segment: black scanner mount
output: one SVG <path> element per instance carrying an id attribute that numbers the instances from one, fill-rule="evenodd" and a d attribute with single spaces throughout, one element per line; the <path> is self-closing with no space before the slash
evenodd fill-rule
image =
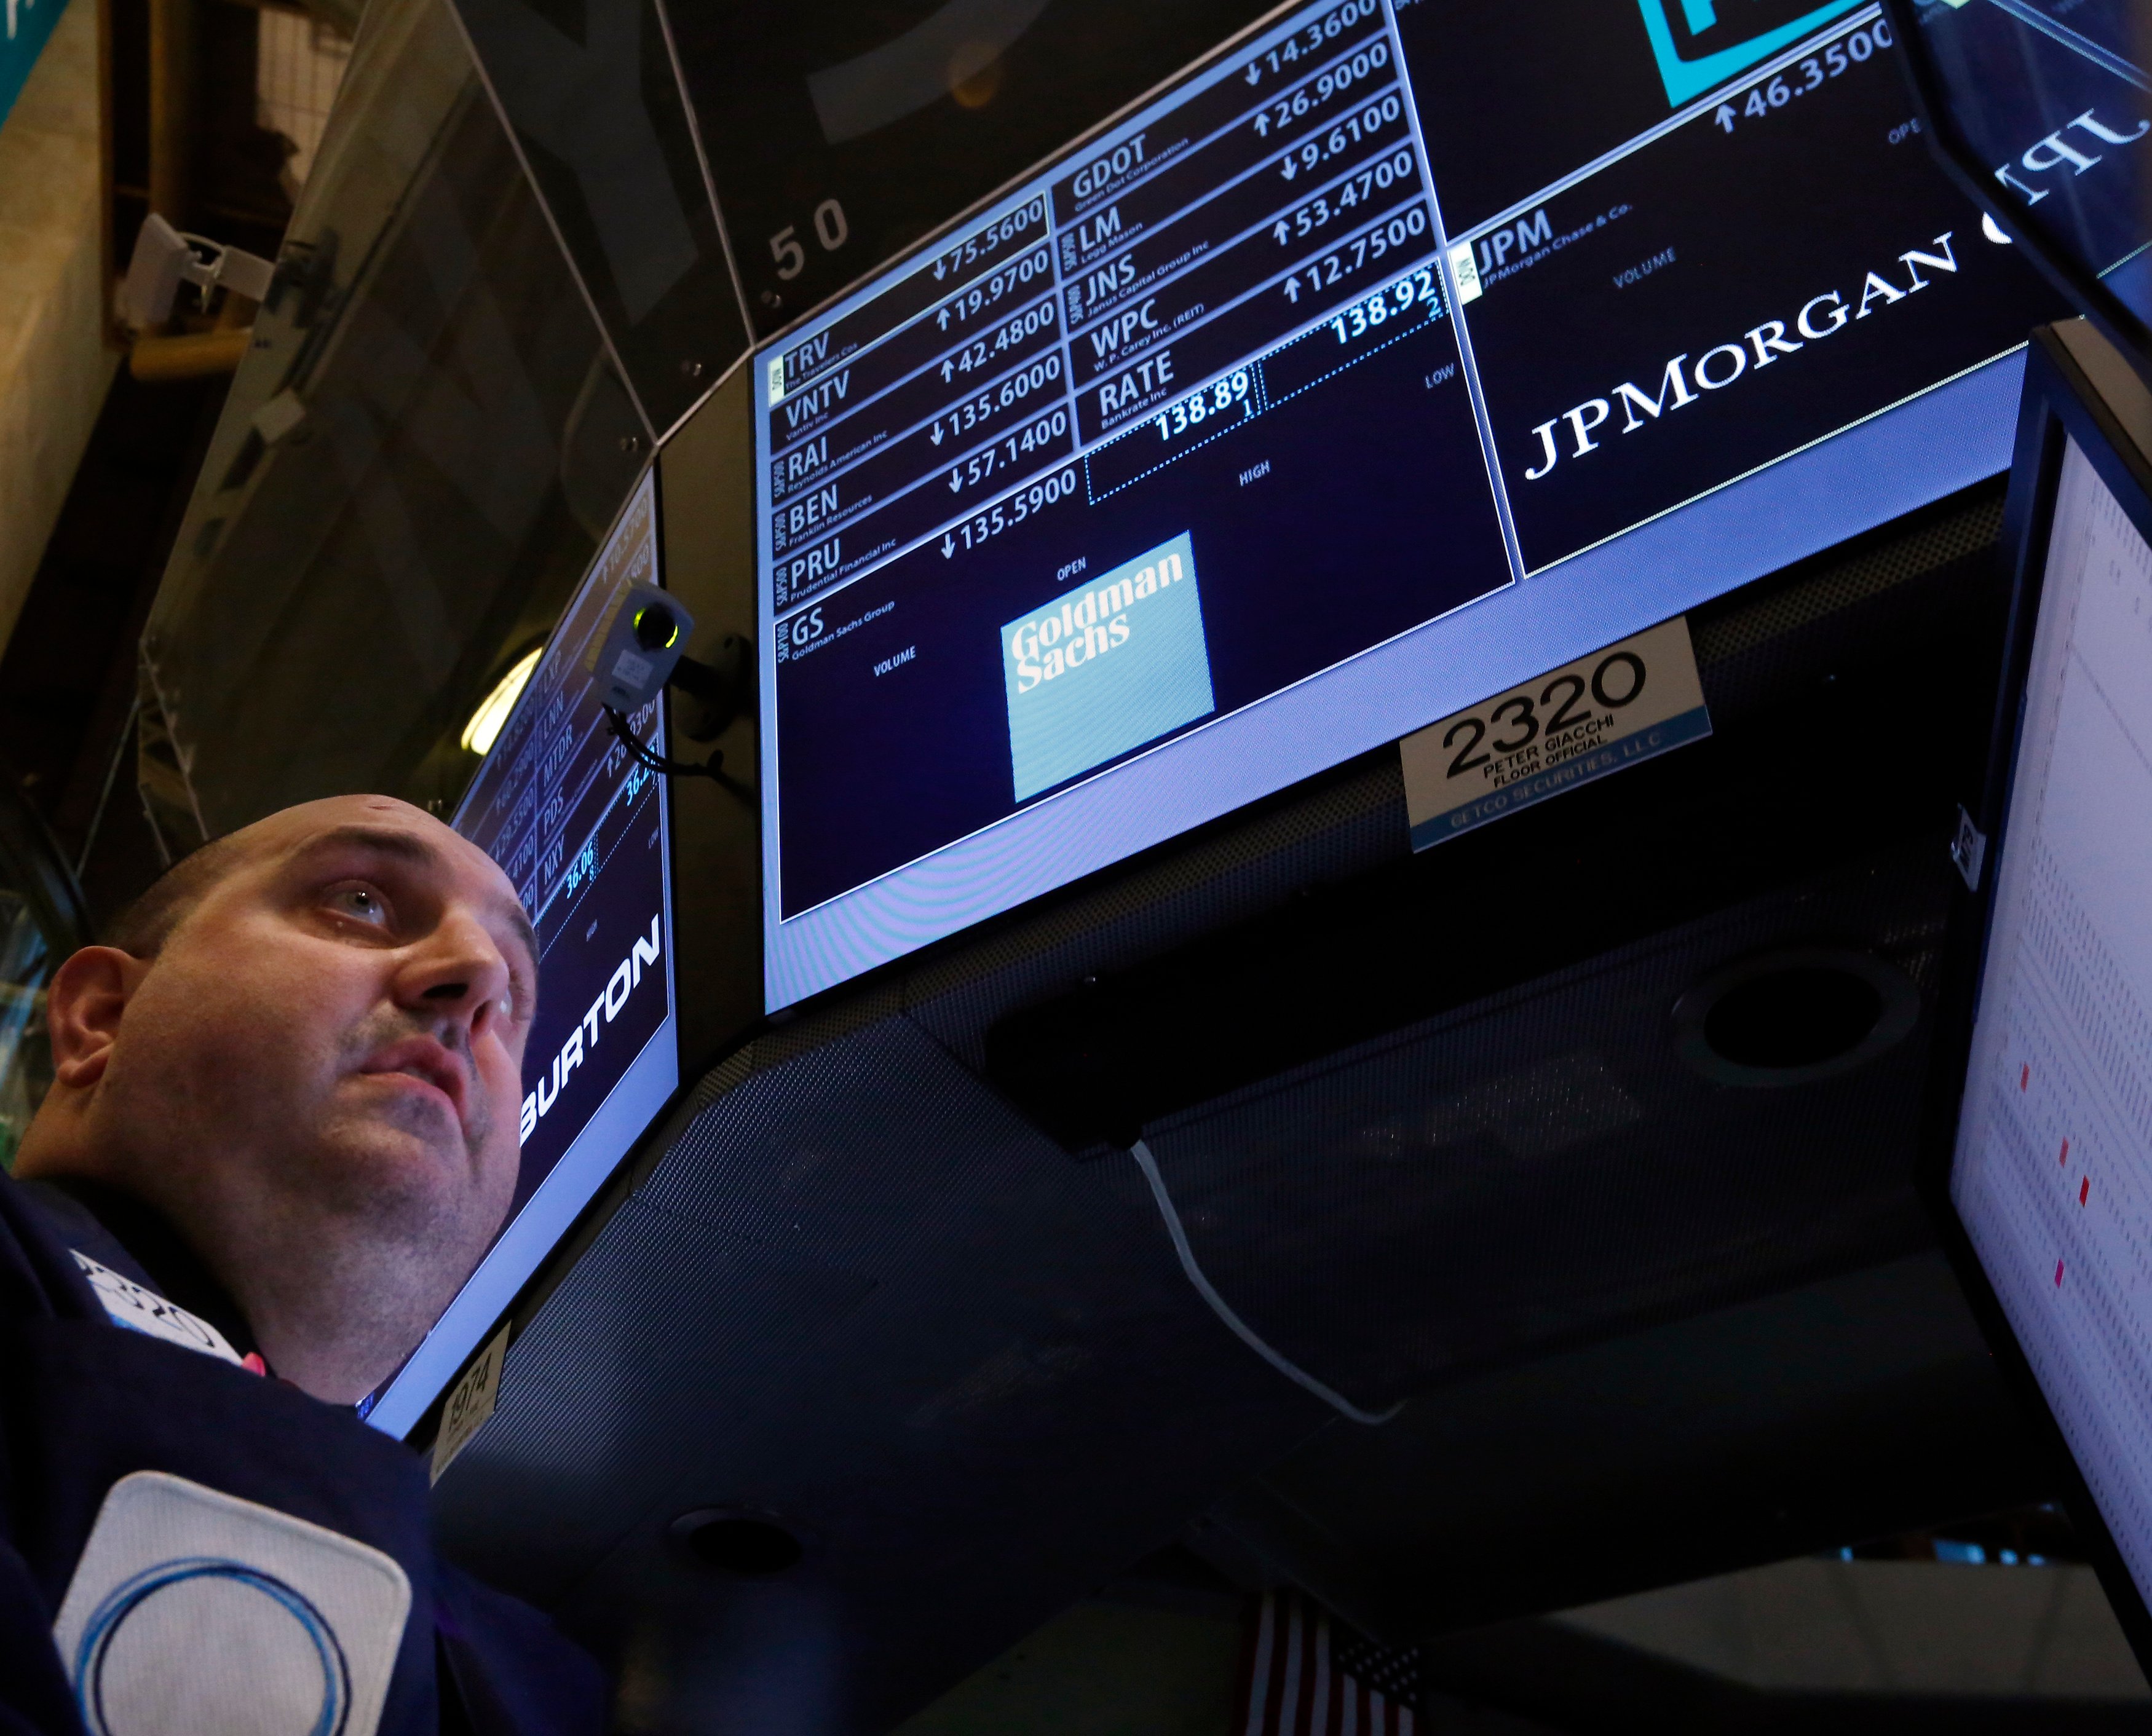
<path id="1" fill-rule="evenodd" d="M 696 741 L 713 741 L 752 706 L 754 671 L 750 646 L 741 634 L 727 634 L 708 662 L 685 654 L 694 626 L 693 617 L 675 596 L 652 585 L 634 583 L 623 587 L 591 659 L 591 671 L 602 683 L 602 703 L 612 733 L 637 763 L 666 776 L 708 776 L 747 799 L 753 792 L 723 770 L 723 751 L 714 749 L 705 761 L 674 759 L 655 751 L 635 735 L 627 715 L 647 706 L 669 685 L 686 698 L 682 732 Z"/>

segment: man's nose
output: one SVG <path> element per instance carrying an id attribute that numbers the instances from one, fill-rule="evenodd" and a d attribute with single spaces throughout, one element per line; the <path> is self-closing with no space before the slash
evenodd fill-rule
<path id="1" fill-rule="evenodd" d="M 504 1015 L 503 1002 L 511 980 L 506 957 L 484 924 L 469 912 L 452 909 L 419 943 L 412 947 L 396 983 L 398 998 L 410 1011 L 449 1020 L 475 1038 Z"/>

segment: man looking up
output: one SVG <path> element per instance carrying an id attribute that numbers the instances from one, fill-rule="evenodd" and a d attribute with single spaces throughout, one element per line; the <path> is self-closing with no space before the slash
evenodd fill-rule
<path id="1" fill-rule="evenodd" d="M 83 948 L 59 966 L 47 997 L 55 1078 L 0 1195 L 0 1724 L 13 1712 L 31 1729 L 262 1729 L 262 1682 L 282 1669 L 302 1728 L 332 1712 L 349 1733 L 596 1729 L 603 1711 L 594 1668 L 535 1614 L 468 1581 L 432 1556 L 422 1464 L 350 1410 L 400 1365 L 464 1282 L 502 1223 L 517 1180 L 521 1060 L 536 991 L 536 949 L 513 887 L 488 856 L 431 816 L 389 798 L 353 796 L 302 805 L 211 844 L 176 865 L 114 925 L 110 944 Z M 170 1562 L 223 1562 L 206 1577 L 170 1579 Z M 336 1601 L 359 1581 L 379 1591 L 365 1612 Z"/>

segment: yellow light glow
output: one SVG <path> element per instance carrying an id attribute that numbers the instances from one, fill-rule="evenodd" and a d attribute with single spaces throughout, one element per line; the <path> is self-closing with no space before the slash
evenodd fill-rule
<path id="1" fill-rule="evenodd" d="M 538 662 L 544 647 L 535 647 L 514 664 L 474 713 L 460 735 L 461 747 L 482 757 L 490 751 Z"/>

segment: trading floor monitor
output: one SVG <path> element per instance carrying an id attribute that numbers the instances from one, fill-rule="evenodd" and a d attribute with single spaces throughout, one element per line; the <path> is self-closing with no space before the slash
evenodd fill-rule
<path id="1" fill-rule="evenodd" d="M 608 729 L 594 657 L 617 600 L 629 583 L 655 581 L 658 569 L 656 489 L 647 476 L 631 496 L 520 693 L 454 818 L 457 830 L 495 856 L 514 882 L 538 938 L 541 992 L 525 1051 L 520 1179 L 507 1221 L 476 1272 L 368 1412 L 375 1425 L 400 1436 L 422 1417 L 674 1092 L 679 1081 L 672 963 L 667 793 L 663 779 L 635 763 Z M 641 739 L 655 736 L 660 700 L 628 719 Z"/>
<path id="2" fill-rule="evenodd" d="M 1855 0 L 1716 8 L 1707 0 L 1571 0 L 1530 13 L 1490 0 L 1317 0 L 1276 9 L 988 194 L 845 286 L 841 221 L 766 236 L 788 322 L 657 443 L 661 488 L 638 492 L 465 800 L 457 823 L 509 867 L 550 950 L 526 1087 L 525 1200 L 483 1268 L 377 1412 L 384 1427 L 412 1427 L 678 1086 L 713 1058 L 655 999 L 673 969 L 670 897 L 710 901 L 654 787 L 601 734 L 577 657 L 601 589 L 694 520 L 753 519 L 757 733 L 758 777 L 733 787 L 759 820 L 759 975 L 741 1001 L 785 1011 L 1406 736 L 1429 723 L 2006 470 L 2027 334 L 2060 300 L 1929 156 L 1915 126 L 1890 19 Z M 683 962 L 683 1018 L 710 994 Z M 683 595 L 712 576 L 682 561 Z"/>
<path id="3" fill-rule="evenodd" d="M 1275 15 L 758 351 L 755 373 L 766 1004 L 784 1008 L 2007 467 L 2023 336 L 2058 300 L 1926 152 L 1886 18 L 1875 7 L 1633 0 L 1560 10 L 1322 0 Z"/>
<path id="4" fill-rule="evenodd" d="M 2031 352 L 2005 542 L 2017 561 L 2005 678 L 1983 810 L 1961 825 L 1957 857 L 1973 890 L 1957 943 L 1957 985 L 1944 1022 L 1931 1180 L 1946 1206 L 1958 1255 L 1994 1338 L 2058 1436 L 2058 1464 L 2081 1526 L 2094 1535 L 2110 1592 L 2142 1660 L 2152 1657 L 2152 393 L 2099 334 L 2079 321 L 2037 334 Z"/>

